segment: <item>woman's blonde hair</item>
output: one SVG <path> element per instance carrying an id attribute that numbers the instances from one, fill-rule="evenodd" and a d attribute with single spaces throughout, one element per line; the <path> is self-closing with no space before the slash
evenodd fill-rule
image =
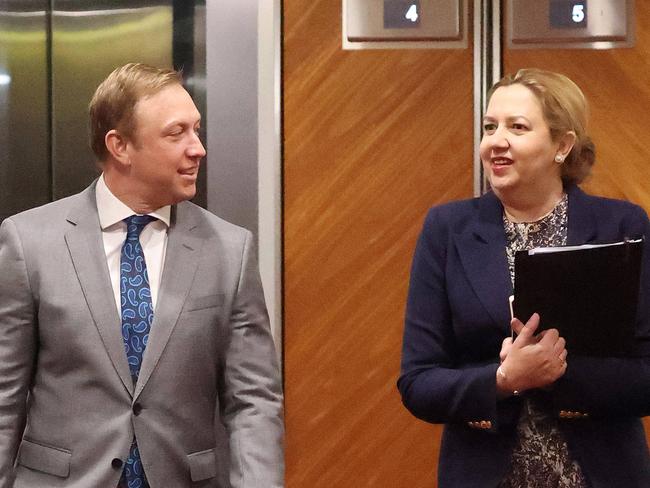
<path id="1" fill-rule="evenodd" d="M 517 84 L 524 86 L 532 92 L 540 103 L 543 115 L 550 129 L 552 139 L 556 141 L 570 130 L 576 134 L 575 144 L 563 163 L 561 175 L 564 184 L 578 184 L 584 181 L 589 174 L 595 162 L 595 147 L 587 133 L 588 103 L 581 89 L 571 80 L 562 74 L 538 69 L 520 69 L 515 75 L 507 75 L 494 85 L 488 93 L 488 102 L 495 90 L 501 87 Z"/>

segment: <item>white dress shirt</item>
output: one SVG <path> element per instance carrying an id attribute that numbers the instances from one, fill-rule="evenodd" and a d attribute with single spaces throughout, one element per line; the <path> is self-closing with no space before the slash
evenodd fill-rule
<path id="1" fill-rule="evenodd" d="M 120 282 L 120 266 L 121 250 L 127 234 L 127 228 L 123 220 L 136 213 L 112 194 L 105 182 L 103 175 L 101 175 L 96 186 L 96 200 L 104 247 L 117 309 L 121 317 Z M 145 226 L 140 236 L 140 242 L 143 249 L 149 279 L 152 302 L 155 311 L 167 244 L 167 232 L 170 222 L 171 206 L 167 205 L 148 214 L 158 219 Z"/>

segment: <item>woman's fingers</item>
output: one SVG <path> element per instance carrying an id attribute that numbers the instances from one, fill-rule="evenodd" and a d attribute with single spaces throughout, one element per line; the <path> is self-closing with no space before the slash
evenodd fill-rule
<path id="1" fill-rule="evenodd" d="M 525 325 L 517 318 L 512 319 L 511 324 L 512 330 L 518 335 L 513 343 L 521 346 L 535 342 L 534 334 L 538 327 L 540 319 L 538 314 L 534 313 Z"/>
<path id="2" fill-rule="evenodd" d="M 566 346 L 566 342 L 564 338 L 560 336 L 553 346 L 553 350 L 555 354 L 555 355 L 559 356 L 563 351 L 565 351 Z"/>
<path id="3" fill-rule="evenodd" d="M 500 362 L 503 362 L 506 358 L 512 346 L 513 341 L 511 337 L 508 337 L 503 340 L 501 349 L 499 354 L 500 360 Z"/>
<path id="4" fill-rule="evenodd" d="M 520 385 L 521 389 L 543 387 L 552 383 L 562 376 L 566 370 L 566 361 L 567 355 L 566 342 L 557 329 L 548 329 L 535 334 L 539 327 L 540 319 L 539 314 L 533 314 L 525 325 L 515 317 L 510 324 L 517 335 L 513 342 L 509 337 L 503 340 L 500 356 L 501 361 L 512 377 L 514 384 Z"/>

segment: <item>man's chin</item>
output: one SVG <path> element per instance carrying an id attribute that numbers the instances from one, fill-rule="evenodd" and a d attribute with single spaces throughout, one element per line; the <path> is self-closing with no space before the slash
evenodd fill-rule
<path id="1" fill-rule="evenodd" d="M 183 189 L 183 191 L 174 196 L 176 197 L 174 203 L 181 203 L 179 202 L 190 200 L 196 196 L 196 185 L 194 184 Z"/>

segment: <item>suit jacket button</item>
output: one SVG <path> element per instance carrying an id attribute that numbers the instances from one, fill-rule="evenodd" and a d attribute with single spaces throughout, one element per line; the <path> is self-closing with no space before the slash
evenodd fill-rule
<path id="1" fill-rule="evenodd" d="M 114 458 L 111 462 L 111 466 L 116 469 L 118 469 L 122 467 L 123 463 L 123 461 L 117 458 Z"/>
<path id="2" fill-rule="evenodd" d="M 136 417 L 137 416 L 141 413 L 142 409 L 142 405 L 139 403 L 135 403 L 133 406 L 133 413 Z"/>

